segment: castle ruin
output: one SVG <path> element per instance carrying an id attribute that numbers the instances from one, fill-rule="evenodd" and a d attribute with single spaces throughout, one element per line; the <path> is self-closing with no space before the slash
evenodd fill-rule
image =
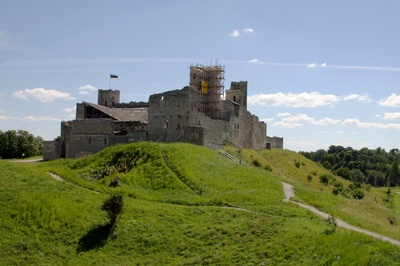
<path id="1" fill-rule="evenodd" d="M 283 146 L 283 139 L 277 143 L 267 143 L 267 125 L 247 110 L 247 81 L 231 82 L 230 89 L 224 92 L 224 67 L 220 65 L 211 66 L 193 65 L 190 68 L 190 80 L 189 85 L 180 90 L 176 90 L 150 95 L 149 102 L 140 102 L 120 103 L 120 90 L 99 90 L 97 104 L 87 102 L 77 103 L 75 120 L 61 122 L 61 137 L 54 141 L 46 141 L 44 149 L 44 160 L 60 158 L 78 158 L 93 154 L 107 147 L 120 143 L 127 143 L 141 141 L 174 142 L 186 142 L 213 148 L 220 148 L 226 143 L 240 148 L 263 149 L 268 147 Z"/>

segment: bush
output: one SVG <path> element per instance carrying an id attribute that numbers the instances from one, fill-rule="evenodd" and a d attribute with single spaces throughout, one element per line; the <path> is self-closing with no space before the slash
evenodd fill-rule
<path id="1" fill-rule="evenodd" d="M 258 167 L 262 167 L 262 164 L 256 159 L 255 158 L 252 162 L 253 166 Z"/>
<path id="2" fill-rule="evenodd" d="M 325 174 L 319 177 L 321 183 L 325 184 L 323 185 L 328 185 L 329 183 L 329 179 L 328 175 Z"/>
<path id="3" fill-rule="evenodd" d="M 110 219 L 110 225 L 114 226 L 117 220 L 122 213 L 123 211 L 124 204 L 122 195 L 113 195 L 104 201 L 101 209 L 107 212 L 108 215 Z"/>
<path id="4" fill-rule="evenodd" d="M 364 190 L 361 188 L 356 188 L 356 189 L 352 191 L 352 194 L 355 199 L 361 199 L 363 198 L 365 194 L 364 195 Z"/>
<path id="5" fill-rule="evenodd" d="M 272 172 L 272 167 L 271 166 L 267 164 L 268 165 L 266 165 L 262 168 L 267 171 Z"/>

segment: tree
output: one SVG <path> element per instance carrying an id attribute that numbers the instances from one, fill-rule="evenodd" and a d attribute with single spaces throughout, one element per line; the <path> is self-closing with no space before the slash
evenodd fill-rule
<path id="1" fill-rule="evenodd" d="M 44 140 L 40 137 L 36 137 L 26 131 L 22 130 L 9 130 L 4 132 L 0 130 L 0 157 L 7 159 L 12 158 L 21 158 L 34 156 L 43 154 L 43 146 Z"/>
<path id="2" fill-rule="evenodd" d="M 107 212 L 108 216 L 109 216 L 110 220 L 109 224 L 113 227 L 118 219 L 122 213 L 124 208 L 124 204 L 122 195 L 119 195 L 116 194 L 112 195 L 104 201 L 101 209 Z"/>
<path id="3" fill-rule="evenodd" d="M 340 168 L 336 170 L 336 174 L 341 177 L 342 177 L 347 180 L 352 180 L 353 176 L 351 171 L 348 169 L 344 168 Z"/>
<path id="4" fill-rule="evenodd" d="M 362 171 L 359 169 L 353 169 L 352 172 L 352 176 L 353 182 L 364 183 L 366 178 Z"/>
<path id="5" fill-rule="evenodd" d="M 398 159 L 395 159 L 392 164 L 389 177 L 389 186 L 393 186 L 393 187 L 399 184 L 400 171 L 399 170 L 399 163 Z"/>

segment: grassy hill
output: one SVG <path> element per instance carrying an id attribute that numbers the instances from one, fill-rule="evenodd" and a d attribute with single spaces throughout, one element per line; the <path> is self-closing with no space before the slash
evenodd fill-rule
<path id="1" fill-rule="evenodd" d="M 322 185 L 317 177 L 322 174 L 330 174 L 326 170 L 296 153 L 284 150 L 261 151 L 241 150 L 231 147 L 224 148 L 242 160 L 246 165 L 236 164 L 213 150 L 189 144 L 136 143 L 112 147 L 87 158 L 76 160 L 61 160 L 37 163 L 16 163 L 0 161 L 0 206 L 1 218 L 0 265 L 240 265 L 400 265 L 399 247 L 364 235 L 336 227 L 294 204 L 283 202 L 282 180 L 295 185 L 296 200 L 313 205 L 324 211 L 359 226 L 400 240 L 400 229 L 387 221 L 389 217 L 399 218 L 396 212 L 397 196 L 393 196 L 391 200 L 385 200 L 385 190 L 371 189 L 361 201 L 332 194 L 332 185 Z M 103 201 L 115 192 L 124 196 L 125 210 L 113 232 L 104 232 L 107 216 L 101 209 Z M 120 186 L 116 188 L 107 186 L 116 176 L 120 177 Z M 48 172 L 55 173 L 65 179 L 62 183 L 52 179 Z M 337 177 L 346 187 L 347 182 Z"/>

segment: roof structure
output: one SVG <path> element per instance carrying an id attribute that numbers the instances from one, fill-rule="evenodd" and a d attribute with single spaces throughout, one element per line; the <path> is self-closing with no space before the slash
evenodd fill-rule
<path id="1" fill-rule="evenodd" d="M 88 102 L 82 102 L 85 104 L 105 114 L 115 120 L 128 122 L 140 122 L 146 124 L 148 123 L 148 108 L 146 107 L 123 108 L 118 108 L 108 107 Z"/>

